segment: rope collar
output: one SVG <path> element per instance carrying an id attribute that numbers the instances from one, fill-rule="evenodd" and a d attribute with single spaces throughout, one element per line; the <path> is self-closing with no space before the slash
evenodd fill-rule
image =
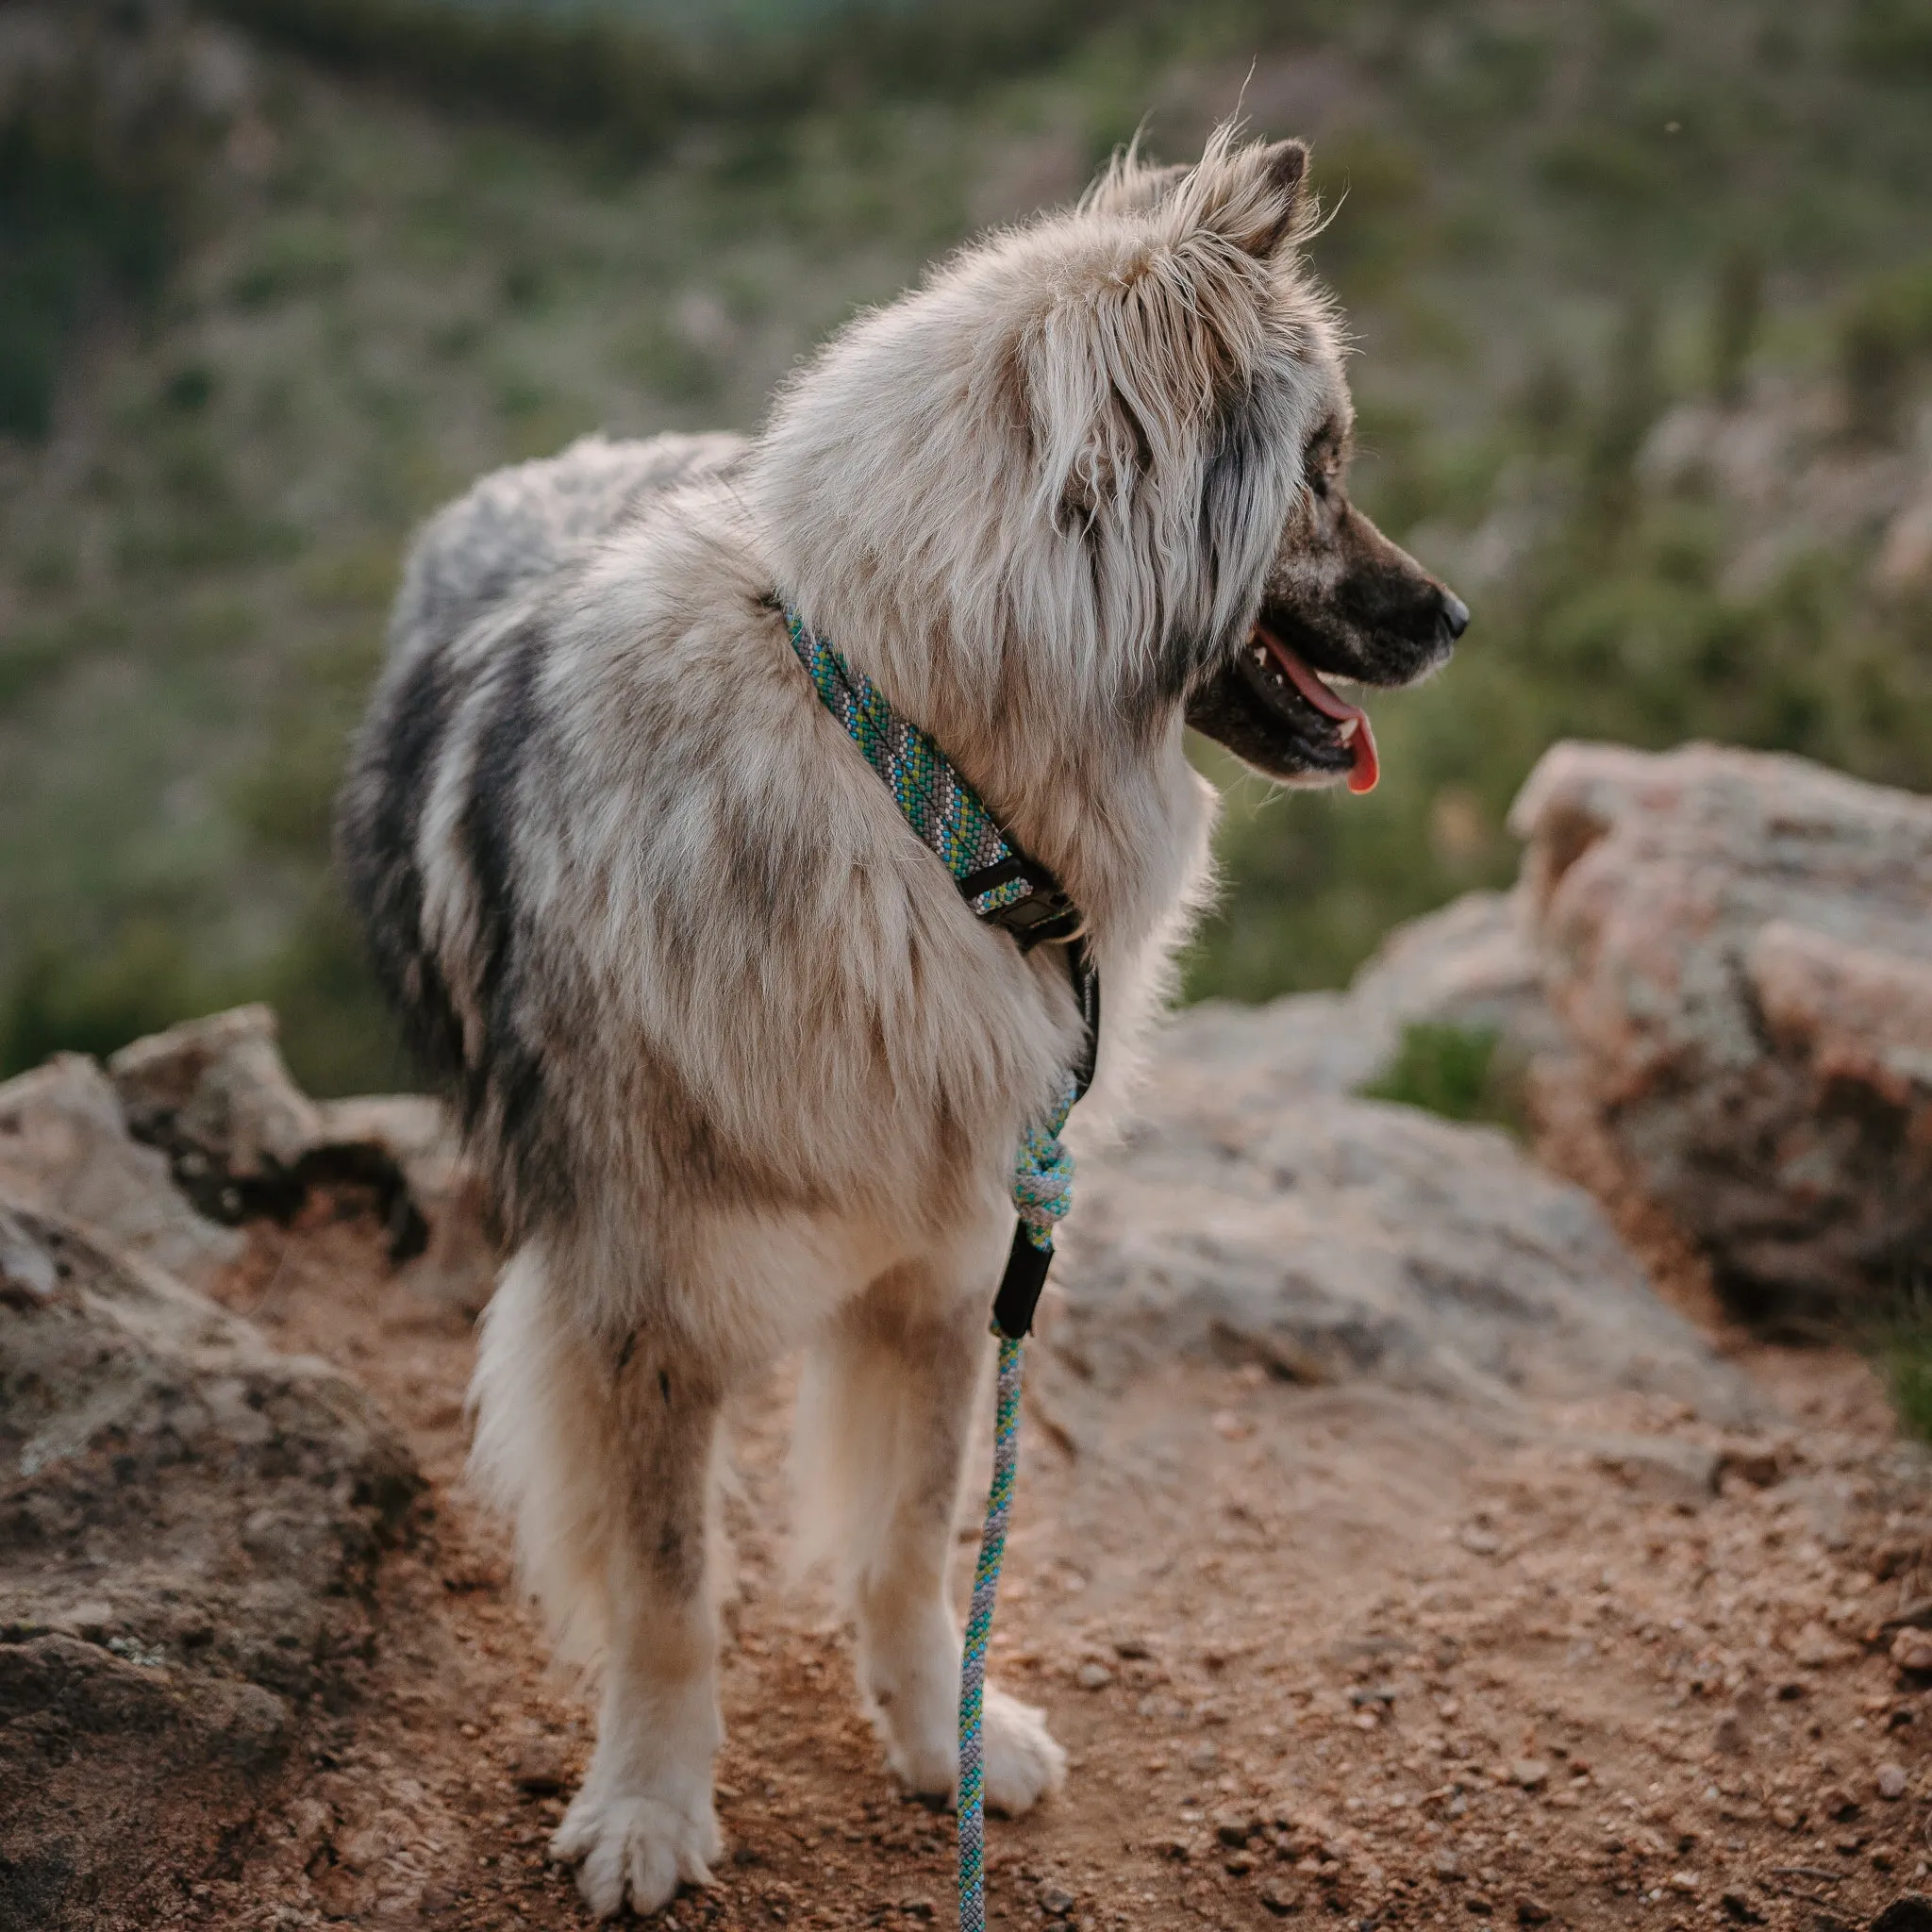
<path id="1" fill-rule="evenodd" d="M 897 714 L 869 678 L 848 666 L 833 646 L 789 607 L 784 613 L 789 639 L 820 698 L 886 784 L 911 829 L 945 866 L 976 917 L 1009 933 L 1024 954 L 1043 943 L 1064 943 L 1071 982 L 1085 1031 L 1082 1054 L 1049 1118 L 1024 1132 L 1011 1188 L 1019 1223 L 994 1305 L 994 1332 L 1015 1341 L 1028 1332 L 1053 1254 L 1052 1229 L 1070 1208 L 1074 1159 L 1058 1139 L 1072 1108 L 1091 1083 L 1097 1048 L 1100 1006 L 1099 979 L 1081 932 L 1081 914 L 1052 872 L 1019 847 L 928 734 Z"/>

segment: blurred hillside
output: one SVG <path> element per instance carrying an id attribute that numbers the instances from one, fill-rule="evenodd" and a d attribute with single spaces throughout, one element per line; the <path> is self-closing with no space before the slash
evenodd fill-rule
<path id="1" fill-rule="evenodd" d="M 1183 158 L 1238 100 L 1258 130 L 1310 135 L 1333 220 L 1314 252 L 1352 312 L 1364 505 L 1467 596 L 1477 621 L 1447 677 L 1375 707 L 1387 776 L 1373 799 L 1278 797 L 1239 781 L 1223 840 L 1230 887 L 1192 964 L 1192 989 L 1251 996 L 1340 980 L 1392 921 L 1513 870 L 1500 814 L 1537 753 L 1562 732 L 1660 745 L 1695 734 L 1802 751 L 1878 780 L 1932 786 L 1932 0 L 1788 8 L 1754 0 L 1158 6 L 1078 0 L 732 8 L 587 7 L 446 8 L 433 0 L 224 0 L 207 7 L 0 8 L 0 1072 L 246 996 L 277 1003 L 298 1074 L 319 1091 L 393 1084 L 399 1073 L 326 874 L 326 817 L 347 732 L 373 675 L 399 554 L 413 522 L 484 468 L 605 429 L 756 425 L 770 385 L 808 345 L 973 229 L 1069 196 L 1145 115 L 1154 150 Z"/>

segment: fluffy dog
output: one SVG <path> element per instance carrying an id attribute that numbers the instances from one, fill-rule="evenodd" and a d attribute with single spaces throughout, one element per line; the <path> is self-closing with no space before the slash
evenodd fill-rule
<path id="1" fill-rule="evenodd" d="M 1108 998 L 1096 1104 L 1118 1092 L 1206 877 L 1213 795 L 1182 754 L 1189 722 L 1282 781 L 1374 777 L 1367 721 L 1315 674 L 1399 686 L 1443 660 L 1467 611 L 1350 506 L 1342 488 L 1351 421 L 1336 320 L 1299 255 L 1310 224 L 1301 144 L 1244 145 L 1224 128 L 1190 170 L 1120 159 L 1078 205 L 968 247 L 914 292 L 853 323 L 787 386 L 762 436 L 598 441 L 488 478 L 426 526 L 406 570 L 389 662 L 355 750 L 339 818 L 340 857 L 383 980 L 429 1065 L 454 1082 L 513 1253 L 482 1329 L 475 1471 L 514 1520 L 518 1555 L 563 1651 L 602 1668 L 597 1751 L 553 1842 L 595 1912 L 656 1908 L 717 1857 L 713 1464 L 721 1405 L 791 1350 L 808 1353 L 798 1428 L 805 1486 L 856 1626 L 858 1684 L 893 1771 L 916 1792 L 952 1794 L 959 1634 L 947 1588 L 954 1514 L 994 1289 L 1013 1227 L 1008 1183 L 1021 1129 L 1047 1112 L 1081 1043 L 1064 963 L 979 922 L 803 675 L 784 630 L 790 606 L 936 740 L 1025 850 L 1053 869 L 1078 907 Z M 988 1691 L 987 1798 L 1018 1813 L 1059 1783 L 1064 1758 L 1037 1710 Z"/>

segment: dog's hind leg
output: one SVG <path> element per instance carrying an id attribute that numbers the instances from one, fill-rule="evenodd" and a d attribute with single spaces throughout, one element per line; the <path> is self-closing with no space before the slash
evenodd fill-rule
<path id="1" fill-rule="evenodd" d="M 515 1509 L 520 1567 L 543 1602 L 561 1647 L 601 1652 L 602 1691 L 596 1748 L 589 1773 L 552 1840 L 553 1857 L 577 1864 L 579 1890 L 599 1916 L 661 1907 L 683 1882 L 704 1884 L 722 1845 L 712 1806 L 712 1766 L 723 1733 L 716 1685 L 717 1615 L 711 1582 L 713 1455 L 721 1391 L 698 1369 L 639 1334 L 601 1349 L 562 1306 L 532 1256 L 513 1262 L 488 1313 L 474 1391 L 479 1417 L 475 1466 L 485 1486 Z"/>
<path id="2" fill-rule="evenodd" d="M 957 1785 L 960 1637 L 949 1592 L 956 1513 L 975 1400 L 987 1391 L 989 1283 L 998 1272 L 974 1245 L 975 1261 L 963 1291 L 930 1266 L 895 1270 L 847 1308 L 808 1361 L 800 1399 L 798 1463 L 804 1527 L 811 1553 L 830 1557 L 858 1632 L 857 1661 L 861 1694 L 895 1773 L 915 1792 L 949 1800 Z M 984 1716 L 987 1804 L 1016 1816 L 1063 1781 L 1065 1758 L 1040 1712 L 989 1687 Z"/>

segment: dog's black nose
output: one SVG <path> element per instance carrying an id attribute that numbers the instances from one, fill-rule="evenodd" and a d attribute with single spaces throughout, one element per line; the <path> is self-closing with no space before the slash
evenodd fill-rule
<path id="1" fill-rule="evenodd" d="M 1454 593 L 1445 590 L 1441 594 L 1440 622 L 1452 641 L 1459 639 L 1467 628 L 1470 619 L 1469 608 Z"/>

